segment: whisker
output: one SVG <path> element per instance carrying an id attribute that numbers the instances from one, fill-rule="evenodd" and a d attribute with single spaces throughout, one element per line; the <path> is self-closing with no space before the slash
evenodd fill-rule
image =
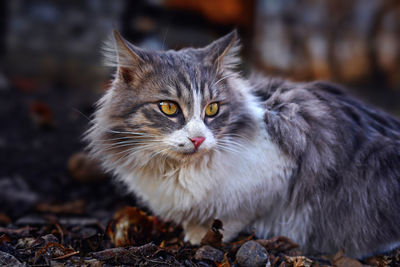
<path id="1" fill-rule="evenodd" d="M 72 109 L 73 110 L 82 116 L 90 122 L 92 121 L 89 117 L 79 110 L 77 108 L 71 107 Z"/>
<path id="2" fill-rule="evenodd" d="M 138 132 L 124 131 L 119 131 L 108 129 L 102 126 L 98 125 L 94 126 L 97 127 L 99 127 L 106 131 L 106 132 L 120 134 L 124 134 L 136 136 L 144 136 L 142 135 L 151 136 L 155 136 L 150 134 Z"/>
<path id="3" fill-rule="evenodd" d="M 248 137 L 241 135 L 233 133 L 225 133 L 220 135 L 222 137 L 227 137 L 231 138 L 232 137 L 237 137 L 244 140 L 249 141 L 251 140 Z"/>
<path id="4" fill-rule="evenodd" d="M 240 145 L 244 145 L 238 141 L 240 140 L 232 139 L 232 137 L 230 136 L 225 136 L 229 138 L 223 139 L 218 140 L 221 142 L 227 142 Z M 245 138 L 241 140 L 249 141 L 251 140 L 247 139 L 244 137 Z"/>
<path id="5" fill-rule="evenodd" d="M 166 149 L 163 149 L 153 154 L 149 160 L 151 160 L 157 156 L 169 150 L 167 149 L 169 148 L 164 148 Z M 165 156 L 167 155 L 163 155 L 161 156 Z"/>
<path id="6" fill-rule="evenodd" d="M 240 150 L 238 149 L 240 148 L 235 148 L 231 146 L 224 146 L 222 147 L 226 150 L 230 150 L 228 151 L 240 154 L 244 151 Z"/>
<path id="7" fill-rule="evenodd" d="M 130 140 L 113 143 L 111 142 L 109 143 L 103 142 L 103 147 L 110 147 L 125 144 L 131 144 L 140 145 L 144 144 L 144 145 L 152 143 L 160 143 L 163 141 L 161 140 L 137 140 L 134 139 Z"/>
<path id="8" fill-rule="evenodd" d="M 124 156 L 121 158 L 123 159 L 127 157 L 131 157 L 137 153 L 140 152 L 142 152 L 152 147 L 150 146 L 145 149 L 138 150 L 136 151 L 133 149 L 131 149 L 127 151 L 128 153 Z M 168 150 L 168 146 L 167 148 L 163 149 L 160 151 L 158 151 L 152 154 L 150 158 L 147 160 L 149 161 L 153 159 L 153 158 L 159 154 L 164 152 Z M 158 149 L 160 149 L 160 146 L 157 146 Z M 132 152 L 133 150 L 133 154 Z"/>
<path id="9" fill-rule="evenodd" d="M 235 140 L 233 140 L 230 138 L 228 139 L 219 139 L 218 142 L 220 144 L 225 145 L 223 146 L 236 147 L 244 150 L 247 149 L 247 146 Z"/>
<path id="10" fill-rule="evenodd" d="M 134 148 L 128 149 L 114 154 L 114 155 L 123 154 L 117 161 L 118 162 L 123 160 L 127 157 L 131 157 L 136 154 L 140 152 L 143 152 L 150 149 L 154 147 L 154 146 L 149 145 L 151 146 L 143 146 L 139 148 L 141 149 Z"/>
<path id="11" fill-rule="evenodd" d="M 240 153 L 241 153 L 240 151 L 228 146 L 220 145 L 222 144 L 217 144 L 217 148 L 218 148 L 227 152 Z"/>
<path id="12" fill-rule="evenodd" d="M 110 141 L 122 140 L 127 139 L 132 139 L 132 136 L 126 136 L 124 137 L 115 138 L 105 139 L 100 139 L 94 140 L 91 142 L 95 143 L 98 143 Z"/>
<path id="13" fill-rule="evenodd" d="M 119 148 L 126 147 L 133 147 L 131 146 L 136 145 L 136 143 L 125 143 L 127 144 L 113 145 L 112 145 L 103 149 L 103 151 L 107 151 Z M 143 143 L 143 145 L 146 145 L 146 143 Z"/>
<path id="14" fill-rule="evenodd" d="M 238 75 L 238 73 L 231 73 L 227 75 L 225 75 L 225 76 L 221 78 L 217 81 L 214 83 L 213 83 L 212 87 L 216 86 L 218 83 L 230 77 Z"/>
<path id="15" fill-rule="evenodd" d="M 123 133 L 130 134 L 130 132 L 123 132 L 112 130 L 98 124 L 96 124 L 92 127 L 97 128 L 95 127 L 103 128 L 101 129 L 108 131 L 106 132 L 115 133 Z M 94 121 L 92 120 L 86 115 L 82 112 L 75 108 L 71 108 L 76 112 L 77 112 L 81 115 L 91 123 L 94 123 Z M 89 129 L 89 133 L 91 131 L 93 131 Z"/>
<path id="16" fill-rule="evenodd" d="M 246 148 L 248 147 L 236 141 L 230 140 L 219 140 L 218 142 L 222 144 L 231 145 L 237 146 L 245 149 Z"/>
<path id="17" fill-rule="evenodd" d="M 133 151 L 134 151 L 134 152 L 143 150 L 143 151 L 150 148 L 155 148 L 160 147 L 153 144 L 145 144 L 147 145 L 143 145 L 138 147 L 132 147 L 128 149 L 115 153 L 113 154 L 116 155 L 127 152 L 129 153 Z"/>

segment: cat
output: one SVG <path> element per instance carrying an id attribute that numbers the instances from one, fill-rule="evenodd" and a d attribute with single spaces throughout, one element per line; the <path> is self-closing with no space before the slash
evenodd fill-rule
<path id="1" fill-rule="evenodd" d="M 360 258 L 397 247 L 400 235 L 400 122 L 390 115 L 372 108 L 347 95 L 340 86 L 325 82 L 298 83 L 257 75 L 246 78 L 238 71 L 240 43 L 236 30 L 203 48 L 188 48 L 177 51 L 150 51 L 134 46 L 114 31 L 113 38 L 106 53 L 107 63 L 117 69 L 112 85 L 98 103 L 91 126 L 86 136 L 92 155 L 101 160 L 106 170 L 111 172 L 156 215 L 183 225 L 185 240 L 198 245 L 215 217 L 222 220 L 224 241 L 232 240 L 240 231 L 255 231 L 257 238 L 266 238 L 275 235 L 287 236 L 299 245 L 305 254 L 334 254 L 342 248 L 348 256 Z"/>

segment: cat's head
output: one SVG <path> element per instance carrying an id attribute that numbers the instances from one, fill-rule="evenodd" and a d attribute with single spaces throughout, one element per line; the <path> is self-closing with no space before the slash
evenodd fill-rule
<path id="1" fill-rule="evenodd" d="M 190 161 L 218 151 L 222 152 L 239 153 L 244 141 L 250 139 L 254 131 L 254 120 L 249 102 L 251 97 L 247 90 L 246 83 L 235 69 L 239 59 L 237 55 L 239 48 L 237 35 L 235 31 L 205 47 L 196 49 L 192 48 L 175 51 L 148 51 L 137 47 L 122 38 L 118 32 L 114 32 L 112 47 L 108 49 L 107 61 L 118 68 L 112 86 L 100 101 L 93 125 L 88 135 L 92 149 L 96 153 L 122 163 L 133 160 L 139 156 L 147 155 L 147 160 L 154 158 L 163 158 L 179 161 Z"/>

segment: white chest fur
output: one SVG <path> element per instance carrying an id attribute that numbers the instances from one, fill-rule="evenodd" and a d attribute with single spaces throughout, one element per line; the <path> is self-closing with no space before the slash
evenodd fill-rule
<path id="1" fill-rule="evenodd" d="M 147 204 L 155 214 L 178 223 L 189 222 L 201 225 L 210 220 L 217 218 L 222 219 L 224 224 L 231 222 L 236 225 L 232 231 L 241 231 L 244 227 L 254 228 L 259 235 L 264 236 L 275 234 L 286 235 L 301 243 L 304 238 L 298 235 L 296 230 L 302 230 L 305 234 L 305 223 L 308 212 L 298 214 L 293 210 L 283 208 L 287 199 L 288 183 L 295 164 L 271 142 L 261 119 L 258 133 L 252 141 L 246 140 L 240 147 L 236 147 L 236 152 L 217 152 L 195 164 L 188 163 L 175 166 L 166 162 L 153 162 L 146 166 L 127 171 L 119 170 L 119 177 L 127 184 L 129 188 Z"/>

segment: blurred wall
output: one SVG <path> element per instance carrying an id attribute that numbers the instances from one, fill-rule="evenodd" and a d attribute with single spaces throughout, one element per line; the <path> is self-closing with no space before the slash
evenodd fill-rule
<path id="1" fill-rule="evenodd" d="M 39 83 L 57 81 L 58 84 L 66 84 L 69 86 L 92 85 L 97 78 L 104 76 L 104 70 L 101 66 L 100 59 L 100 49 L 102 41 L 108 36 L 113 28 L 118 26 L 124 2 L 120 0 L 107 1 L 103 0 L 59 0 L 55 1 L 43 0 L 32 1 L 26 0 L 14 0 L 7 3 L 8 16 L 6 38 L 5 42 L 6 48 L 6 72 L 20 84 L 21 77 L 29 78 L 32 83 Z"/>
<path id="2" fill-rule="evenodd" d="M 268 72 L 283 74 L 299 79 L 326 79 L 355 84 L 378 81 L 389 87 L 400 89 L 400 1 L 382 0 L 355 0 L 351 1 L 341 0 L 302 0 L 296 1 L 284 0 L 257 1 L 254 40 L 253 44 L 256 52 L 253 58 L 257 65 Z"/>
<path id="3" fill-rule="evenodd" d="M 103 86 L 97 82 L 107 78 L 110 74 L 101 66 L 100 53 L 100 45 L 114 27 L 120 29 L 126 38 L 138 45 L 153 49 L 178 49 L 183 47 L 204 45 L 237 27 L 243 40 L 245 62 L 271 74 L 284 76 L 299 80 L 325 79 L 356 85 L 385 88 L 392 92 L 400 92 L 400 0 L 356 0 L 352 1 L 340 0 L 206 0 L 202 1 L 188 0 L 140 0 L 136 1 L 116 0 L 112 1 L 100 0 L 60 0 L 56 1 L 44 0 L 31 1 L 25 0 L 2 2 L 8 18 L 2 17 L 1 28 L 5 29 L 5 47 L 2 51 L 5 56 L 5 63 L 3 69 L 13 80 L 28 77 L 36 82 L 57 81 L 68 86 Z"/>

